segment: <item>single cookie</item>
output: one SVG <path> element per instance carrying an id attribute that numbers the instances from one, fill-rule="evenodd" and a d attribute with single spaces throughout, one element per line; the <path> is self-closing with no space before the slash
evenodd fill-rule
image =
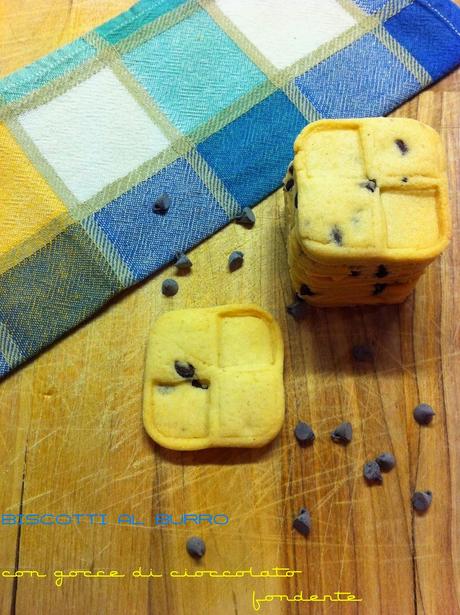
<path id="1" fill-rule="evenodd" d="M 446 161 L 439 134 L 429 126 L 413 119 L 403 118 L 363 118 L 346 120 L 322 120 L 309 124 L 296 139 L 294 167 L 299 196 L 298 213 L 299 236 L 311 255 L 315 255 L 321 260 L 342 262 L 344 258 L 362 259 L 378 256 L 383 259 L 416 261 L 436 257 L 447 245 L 450 233 L 450 218 L 447 196 Z M 400 182 L 404 176 L 408 181 Z M 404 143 L 405 151 L 399 146 Z"/>
<path id="2" fill-rule="evenodd" d="M 270 314 L 255 305 L 228 305 L 217 307 L 170 311 L 159 317 L 151 331 L 146 360 L 143 406 L 143 419 L 146 430 L 157 443 L 167 448 L 178 450 L 195 450 L 219 446 L 260 447 L 274 438 L 280 430 L 284 419 L 283 342 L 279 326 Z"/>

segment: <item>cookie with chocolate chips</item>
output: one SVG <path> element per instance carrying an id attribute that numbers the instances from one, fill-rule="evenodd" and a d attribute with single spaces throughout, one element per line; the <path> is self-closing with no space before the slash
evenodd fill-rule
<path id="1" fill-rule="evenodd" d="M 260 447 L 274 438 L 280 430 L 284 419 L 283 355 L 284 349 L 279 326 L 270 314 L 256 305 L 234 304 L 224 306 L 168 311 L 160 316 L 154 324 L 149 338 L 144 377 L 143 418 L 145 429 L 155 442 L 167 448 L 178 450 L 195 450 L 213 447 Z"/>
<path id="2" fill-rule="evenodd" d="M 303 286 L 314 290 L 314 294 L 299 294 L 308 303 L 321 307 L 365 304 L 400 303 L 410 294 L 429 263 L 443 251 L 449 241 L 451 224 L 448 200 L 445 154 L 438 133 L 423 123 L 408 118 L 357 118 L 353 119 L 327 119 L 309 123 L 295 140 L 294 176 L 291 164 L 284 179 L 287 223 L 289 227 L 288 260 L 292 285 L 296 292 Z"/>

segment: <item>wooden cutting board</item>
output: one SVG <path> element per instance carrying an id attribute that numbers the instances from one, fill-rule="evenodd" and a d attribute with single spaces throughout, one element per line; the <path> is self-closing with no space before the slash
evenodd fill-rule
<path id="1" fill-rule="evenodd" d="M 191 252 L 193 274 L 180 279 L 180 294 L 169 300 L 161 295 L 160 284 L 172 271 L 167 270 L 122 295 L 96 317 L 0 384 L 1 514 L 105 514 L 106 525 L 90 523 L 88 516 L 71 525 L 27 526 L 1 525 L 1 570 L 36 570 L 47 577 L 0 578 L 0 613 L 38 614 L 244 614 L 253 612 L 252 596 L 329 594 L 340 591 L 356 595 L 362 602 L 313 603 L 274 600 L 261 604 L 261 613 L 460 614 L 459 448 L 459 296 L 455 276 L 459 266 L 458 199 L 460 171 L 460 74 L 459 70 L 400 108 L 395 115 L 421 119 L 440 131 L 448 153 L 454 232 L 450 247 L 422 278 L 414 295 L 403 306 L 313 310 L 300 324 L 286 314 L 285 307 L 292 299 L 286 261 L 286 226 L 282 192 L 277 192 L 256 208 L 257 224 L 251 231 L 232 224 Z M 142 372 L 149 327 L 163 310 L 238 302 L 255 302 L 274 313 L 282 328 L 286 352 L 285 376 L 287 411 L 283 433 L 270 445 L 260 450 L 213 450 L 182 454 L 155 447 L 143 431 L 141 412 Z M 0 69 L 3 76 L 129 7 L 130 0 L 26 0 L 3 0 L 0 9 Z M 387 449 L 396 455 L 397 465 L 380 486 L 368 487 L 362 479 L 362 462 Z M 155 526 L 154 517 L 163 512 L 178 521 L 183 513 L 226 514 L 230 520 L 226 526 Z M 312 423 L 317 435 L 313 448 L 300 449 L 291 434 L 299 419 Z M 414 516 L 409 500 L 414 489 L 430 489 L 434 494 L 432 507 L 424 517 Z M 355 439 L 346 449 L 331 443 L 329 433 L 342 420 L 352 421 Z M 292 519 L 304 504 L 312 511 L 312 534 L 306 539 L 291 529 Z M 126 576 L 109 578 L 66 577 L 58 588 L 56 571 L 115 570 Z M 429 428 L 419 428 L 411 414 L 418 402 L 432 403 L 437 415 Z M 208 550 L 202 561 L 196 564 L 185 552 L 184 543 L 190 535 L 203 536 Z M 368 364 L 352 362 L 351 347 L 359 342 L 373 345 L 375 361 Z M 226 271 L 227 255 L 236 248 L 245 252 L 245 267 L 231 275 Z M 199 571 L 250 571 L 239 577 L 190 576 Z M 158 579 L 132 576 L 138 568 L 164 575 Z M 118 524 L 123 513 L 145 525 Z M 276 567 L 300 571 L 289 578 L 272 569 Z M 271 576 L 253 576 L 266 569 Z"/>

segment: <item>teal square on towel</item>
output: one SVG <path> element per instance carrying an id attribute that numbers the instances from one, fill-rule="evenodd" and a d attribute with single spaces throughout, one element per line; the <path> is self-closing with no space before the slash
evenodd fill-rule
<path id="1" fill-rule="evenodd" d="M 170 28 L 123 56 L 124 63 L 157 103 L 174 126 L 184 133 L 189 133 L 265 81 L 266 77 L 249 59 L 227 35 L 223 30 L 218 27 L 205 11 L 199 10 L 194 14 Z"/>

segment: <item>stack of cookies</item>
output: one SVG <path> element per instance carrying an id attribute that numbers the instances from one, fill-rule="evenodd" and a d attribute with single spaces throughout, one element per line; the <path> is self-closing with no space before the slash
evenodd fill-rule
<path id="1" fill-rule="evenodd" d="M 309 124 L 300 134 L 294 144 L 295 157 L 287 172 L 284 183 L 289 225 L 288 259 L 292 284 L 297 295 L 309 303 L 319 306 L 338 306 L 358 304 L 399 303 L 405 300 L 426 268 L 448 244 L 451 226 L 448 199 L 445 155 L 438 133 L 430 127 L 415 120 L 399 118 L 364 118 L 340 120 L 322 120 Z"/>

